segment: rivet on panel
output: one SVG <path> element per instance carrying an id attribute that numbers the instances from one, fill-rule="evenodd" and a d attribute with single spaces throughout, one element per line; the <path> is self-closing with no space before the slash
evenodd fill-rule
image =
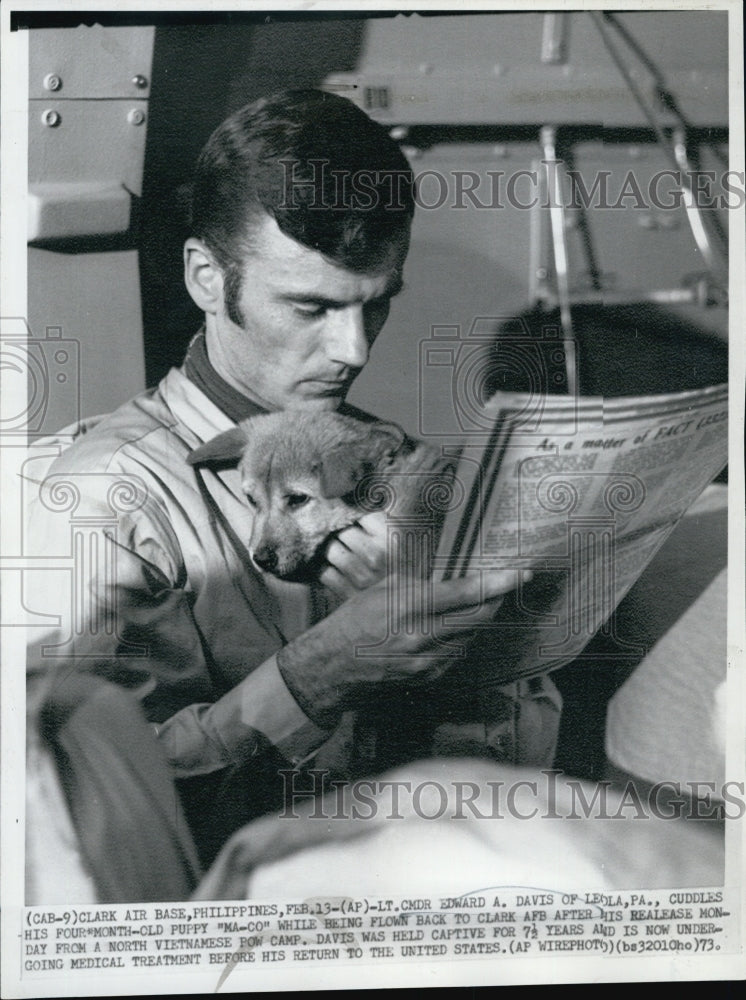
<path id="1" fill-rule="evenodd" d="M 46 90 L 55 92 L 61 89 L 62 85 L 62 80 L 60 76 L 53 73 L 48 73 L 43 80 L 43 85 Z"/>
<path id="2" fill-rule="evenodd" d="M 41 120 L 44 125 L 48 127 L 57 127 L 61 122 L 61 115 L 55 110 L 51 109 L 47 109 L 42 112 Z"/>
<path id="3" fill-rule="evenodd" d="M 132 83 L 135 87 L 139 89 L 143 89 L 147 88 L 148 84 L 148 80 L 144 75 L 140 74 L 136 74 L 132 79 Z"/>
<path id="4" fill-rule="evenodd" d="M 138 126 L 143 124 L 145 120 L 145 112 L 139 108 L 132 108 L 127 115 L 127 121 L 132 125 Z"/>

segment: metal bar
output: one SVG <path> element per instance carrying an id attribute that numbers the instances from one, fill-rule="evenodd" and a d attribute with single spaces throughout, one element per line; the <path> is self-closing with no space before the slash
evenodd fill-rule
<path id="1" fill-rule="evenodd" d="M 679 187 L 682 191 L 693 236 L 706 264 L 712 272 L 715 263 L 710 242 L 697 208 L 695 195 L 691 185 L 687 180 L 687 174 L 691 175 L 686 154 L 685 144 L 675 138 L 671 143 L 658 119 L 655 110 L 633 78 L 631 73 L 617 49 L 605 22 L 603 13 L 598 11 L 588 11 L 590 16 L 601 35 L 604 45 L 645 117 L 657 136 L 660 146 L 672 165 L 680 175 Z M 682 131 L 680 125 L 673 135 Z"/>
<path id="2" fill-rule="evenodd" d="M 540 163 L 537 168 L 537 174 L 539 186 L 539 198 L 529 211 L 529 260 L 528 293 L 529 304 L 533 306 L 540 298 L 543 285 L 548 275 L 544 253 L 545 242 L 543 238 L 544 226 L 543 207 L 546 203 L 546 181 L 545 172 L 540 169 Z M 536 165 L 534 160 L 532 168 Z"/>
<path id="3" fill-rule="evenodd" d="M 665 305 L 692 304 L 703 304 L 701 290 L 697 287 L 690 288 L 656 289 L 650 290 L 634 289 L 615 291 L 592 290 L 576 293 L 571 293 L 569 297 L 571 305 L 630 305 L 642 303 L 649 303 Z M 559 303 L 558 296 L 547 288 L 538 294 L 538 299 L 545 305 L 556 307 Z"/>
<path id="4" fill-rule="evenodd" d="M 560 173 L 563 165 L 556 159 L 556 129 L 552 127 L 544 127 L 541 131 L 540 141 L 543 149 L 547 180 L 555 275 L 563 336 L 568 391 L 569 395 L 576 395 L 577 386 L 576 381 L 575 344 L 572 323 L 569 287 L 569 274 L 567 250 L 565 236 L 565 215 L 563 194 Z"/>
<path id="5" fill-rule="evenodd" d="M 714 271 L 716 263 L 709 238 L 698 206 L 690 188 L 682 186 L 683 197 L 688 220 L 694 238 L 706 265 L 710 270 Z M 676 129 L 673 136 L 673 147 L 676 160 L 682 172 L 687 172 L 690 176 L 693 172 L 687 156 L 685 132 L 681 129 Z"/>
<path id="6" fill-rule="evenodd" d="M 546 64 L 561 64 L 567 62 L 569 31 L 569 13 L 549 12 L 544 15 L 541 49 L 541 63 Z"/>

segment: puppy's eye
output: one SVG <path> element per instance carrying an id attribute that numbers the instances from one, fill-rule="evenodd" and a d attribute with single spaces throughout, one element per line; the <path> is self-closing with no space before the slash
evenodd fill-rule
<path id="1" fill-rule="evenodd" d="M 245 492 L 245 496 L 248 502 L 251 507 L 257 507 L 256 501 L 252 494 Z"/>
<path id="2" fill-rule="evenodd" d="M 291 508 L 298 508 L 303 506 L 311 499 L 308 495 L 300 493 L 293 494 L 289 494 L 286 498 L 287 505 Z"/>

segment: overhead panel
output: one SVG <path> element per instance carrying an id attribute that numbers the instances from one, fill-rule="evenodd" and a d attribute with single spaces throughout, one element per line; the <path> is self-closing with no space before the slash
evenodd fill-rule
<path id="1" fill-rule="evenodd" d="M 28 231 L 29 249 L 28 315 L 32 336 L 42 349 L 61 338 L 75 345 L 76 367 L 72 376 L 51 381 L 45 390 L 49 395 L 40 432 L 50 432 L 85 415 L 108 411 L 144 387 L 144 367 L 138 259 L 136 246 L 137 208 L 142 189 L 154 28 L 82 26 L 73 28 L 35 29 L 29 31 Z"/>

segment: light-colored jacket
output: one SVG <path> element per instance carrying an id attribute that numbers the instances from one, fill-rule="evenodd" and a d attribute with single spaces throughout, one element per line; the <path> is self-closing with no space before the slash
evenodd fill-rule
<path id="1" fill-rule="evenodd" d="M 26 573 L 26 604 L 32 611 L 28 668 L 89 669 L 136 691 L 177 777 L 205 774 L 257 754 L 269 743 L 293 765 L 299 764 L 330 736 L 309 720 L 290 694 L 277 668 L 275 652 L 329 611 L 322 587 L 285 582 L 262 574 L 252 565 L 245 545 L 251 534 L 251 511 L 240 491 L 237 470 L 211 471 L 192 468 L 185 459 L 191 450 L 233 424 L 179 369 L 172 369 L 158 387 L 142 394 L 105 417 L 65 431 L 33 448 L 23 472 L 28 496 L 25 551 L 39 558 L 39 569 Z M 38 624 L 43 614 L 50 626 Z"/>
<path id="2" fill-rule="evenodd" d="M 192 467 L 186 458 L 195 447 L 234 425 L 179 369 L 172 369 L 157 388 L 142 394 L 109 415 L 69 429 L 35 447 L 22 472 L 29 495 L 24 552 L 38 556 L 40 569 L 26 572 L 26 605 L 32 612 L 28 669 L 86 669 L 135 691 L 176 777 L 191 778 L 245 762 L 261 783 L 265 762 L 277 781 L 277 752 L 294 768 L 313 758 L 313 765 L 346 777 L 360 746 L 370 752 L 370 732 L 360 742 L 353 713 L 347 713 L 333 734 L 320 728 L 305 715 L 283 681 L 275 657 L 280 648 L 330 612 L 335 600 L 322 586 L 286 582 L 257 570 L 248 553 L 252 512 L 241 491 L 237 470 Z M 432 706 L 444 719 L 418 753 L 487 755 L 513 763 L 552 764 L 561 700 L 548 676 L 494 687 L 489 662 L 461 674 L 461 698 L 477 690 L 476 716 L 458 717 L 457 689 L 445 689 L 446 703 Z M 420 695 L 387 708 L 381 721 L 386 735 L 406 739 L 417 714 L 428 723 L 430 703 Z"/>

